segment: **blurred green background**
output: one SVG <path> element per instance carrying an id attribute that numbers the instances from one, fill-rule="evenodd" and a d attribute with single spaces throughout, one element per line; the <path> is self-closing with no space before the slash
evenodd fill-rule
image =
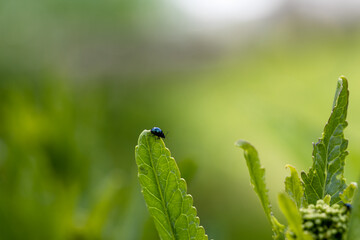
<path id="1" fill-rule="evenodd" d="M 157 0 L 86 1 L 34 0 L 22 1 L 0 1 L 0 239 L 68 239 L 72 240 L 103 239 L 147 240 L 158 239 L 140 191 L 134 157 L 134 148 L 141 130 L 159 126 L 168 134 L 165 141 L 170 149 L 188 183 L 188 192 L 193 195 L 201 222 L 211 239 L 271 239 L 271 231 L 259 202 L 251 187 L 242 151 L 234 147 L 234 142 L 239 138 L 248 140 L 258 149 L 262 163 L 266 169 L 266 178 L 275 213 L 285 223 L 277 205 L 277 193 L 284 189 L 284 177 L 289 174 L 284 167 L 288 162 L 301 170 L 311 166 L 312 143 L 318 139 L 329 116 L 338 76 L 343 75 L 349 78 L 350 102 L 346 135 L 349 140 L 349 154 L 345 171 L 348 182 L 358 180 L 360 149 L 356 147 L 360 141 L 360 67 L 360 4 L 333 0 L 316 2 L 276 0 L 236 1 L 173 0 L 168 2 Z"/>

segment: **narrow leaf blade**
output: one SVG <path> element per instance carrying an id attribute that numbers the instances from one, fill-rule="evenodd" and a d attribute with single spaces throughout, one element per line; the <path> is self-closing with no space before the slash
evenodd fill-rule
<path id="1" fill-rule="evenodd" d="M 287 220 L 290 228 L 296 235 L 296 239 L 301 240 L 311 240 L 312 238 L 310 235 L 304 234 L 302 227 L 302 219 L 297 207 L 294 202 L 288 195 L 284 193 L 279 193 L 278 198 L 280 208 Z"/>
<path id="2" fill-rule="evenodd" d="M 298 209 L 302 207 L 304 199 L 304 189 L 303 184 L 300 179 L 297 171 L 294 167 L 290 165 L 285 165 L 287 166 L 285 167 L 290 169 L 291 174 L 290 176 L 285 178 L 285 190 L 288 195 L 291 199 L 296 205 Z"/>
<path id="3" fill-rule="evenodd" d="M 243 149 L 250 176 L 250 180 L 255 192 L 258 196 L 267 217 L 272 226 L 273 233 L 275 239 L 284 239 L 283 230 L 284 232 L 284 226 L 278 222 L 276 218 L 272 214 L 270 202 L 268 196 L 268 191 L 266 187 L 265 180 L 265 169 L 261 167 L 260 161 L 256 149 L 248 142 L 243 140 L 239 140 L 234 144 L 238 147 Z"/>
<path id="4" fill-rule="evenodd" d="M 313 164 L 308 173 L 303 172 L 300 174 L 305 185 L 305 192 L 306 198 L 309 204 L 315 204 L 317 200 L 322 199 L 328 194 L 331 196 L 331 204 L 337 203 L 341 200 L 339 195 L 346 187 L 344 176 L 343 177 L 344 171 L 345 158 L 348 153 L 346 150 L 348 142 L 344 137 L 343 132 L 347 125 L 346 119 L 347 113 L 349 92 L 348 91 L 348 84 L 345 77 L 340 77 L 338 81 L 337 87 L 334 100 L 332 112 L 328 121 L 325 126 L 324 131 L 322 136 L 316 144 L 313 144 Z"/>
<path id="5" fill-rule="evenodd" d="M 175 161 L 171 156 L 169 149 L 166 148 L 162 139 L 154 135 L 148 130 L 144 130 L 140 135 L 135 151 L 135 156 L 138 169 L 138 176 L 144 197 L 150 214 L 153 218 L 158 232 L 161 239 L 166 240 L 179 240 L 181 239 L 204 240 L 208 239 L 197 215 L 197 211 L 193 205 L 193 200 L 191 195 L 187 194 L 187 188 L 185 180 L 181 178 L 179 169 Z"/>

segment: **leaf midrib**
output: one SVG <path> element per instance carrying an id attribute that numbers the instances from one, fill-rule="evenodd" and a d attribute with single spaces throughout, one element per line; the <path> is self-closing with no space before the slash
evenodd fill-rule
<path id="1" fill-rule="evenodd" d="M 171 223 L 169 214 L 167 210 L 167 208 L 164 203 L 165 203 L 164 197 L 163 196 L 162 191 L 160 187 L 160 183 L 157 175 L 155 171 L 153 160 L 152 153 L 149 142 L 148 136 L 147 135 L 146 139 L 148 147 L 148 149 L 147 147 L 149 153 L 151 166 L 156 180 L 157 185 L 161 199 L 161 203 L 163 206 L 167 220 L 170 226 L 171 230 L 171 236 L 173 239 L 177 239 L 175 237 L 174 230 Z M 166 231 L 167 233 L 169 232 L 167 231 Z"/>
<path id="2" fill-rule="evenodd" d="M 324 184 L 322 198 L 325 197 L 325 193 L 326 189 L 329 184 L 327 183 L 328 167 L 328 160 L 330 144 L 331 139 L 336 135 L 333 135 L 335 131 L 339 126 L 343 124 L 343 122 L 339 122 L 333 129 L 333 130 L 330 135 L 327 145 L 328 145 L 326 149 L 326 163 Z M 336 157 L 339 158 L 341 154 Z M 325 137 L 324 139 L 324 145 L 325 143 Z M 332 195 L 332 196 L 336 194 L 336 192 Z M 341 113 L 340 118 L 342 115 Z"/>

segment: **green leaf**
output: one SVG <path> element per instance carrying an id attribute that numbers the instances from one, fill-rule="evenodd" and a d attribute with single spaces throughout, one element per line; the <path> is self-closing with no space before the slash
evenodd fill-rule
<path id="1" fill-rule="evenodd" d="M 357 183 L 355 182 L 351 182 L 348 186 L 344 191 L 343 193 L 340 193 L 340 199 L 345 203 L 351 203 L 355 192 L 357 188 Z"/>
<path id="2" fill-rule="evenodd" d="M 274 239 L 284 239 L 284 226 L 278 222 L 278 221 L 272 214 L 270 202 L 268 196 L 268 191 L 266 187 L 265 180 L 265 169 L 261 167 L 260 161 L 256 150 L 251 144 L 243 140 L 239 140 L 234 144 L 238 147 L 243 149 L 250 176 L 250 180 L 253 187 L 255 191 L 259 198 L 266 215 L 269 221 L 272 226 L 273 236 L 274 234 Z"/>
<path id="3" fill-rule="evenodd" d="M 296 240 L 310 240 L 313 238 L 309 235 L 304 233 L 302 227 L 302 220 L 301 215 L 295 203 L 290 197 L 290 196 L 284 193 L 279 193 L 278 198 L 280 208 L 287 220 L 290 228 L 296 236 Z"/>
<path id="4" fill-rule="evenodd" d="M 331 197 L 331 204 L 337 203 L 341 200 L 339 194 L 347 187 L 343 176 L 344 170 L 345 158 L 348 153 L 346 149 L 348 145 L 348 141 L 344 137 L 343 132 L 347 125 L 346 120 L 349 94 L 347 81 L 345 77 L 339 77 L 333 105 L 332 112 L 328 121 L 325 126 L 324 131 L 322 136 L 316 144 L 313 144 L 313 164 L 308 173 L 303 172 L 300 174 L 305 185 L 305 192 L 306 198 L 309 204 L 316 204 L 316 200 L 323 199 L 328 193 Z"/>
<path id="5" fill-rule="evenodd" d="M 171 156 L 169 149 L 166 148 L 162 139 L 154 135 L 149 130 L 145 130 L 140 134 L 135 153 L 136 162 L 138 167 L 138 175 L 143 194 L 150 214 L 153 218 L 159 235 L 162 240 L 204 240 L 208 239 L 204 229 L 200 224 L 196 209 L 193 206 L 193 200 L 191 195 L 187 194 L 187 188 L 185 180 L 181 178 L 179 169 L 175 161 Z"/>
<path id="6" fill-rule="evenodd" d="M 360 239 L 360 195 L 360 191 L 356 191 L 355 197 L 353 202 L 351 211 L 349 223 L 348 227 L 347 240 L 356 240 Z M 358 182 L 359 184 L 360 182 L 360 181 Z"/>
<path id="7" fill-rule="evenodd" d="M 303 206 L 304 196 L 304 189 L 303 184 L 300 179 L 296 170 L 293 166 L 289 165 L 286 165 L 286 168 L 289 168 L 291 172 L 290 176 L 285 178 L 285 190 L 291 199 L 296 205 L 298 209 L 302 207 Z"/>

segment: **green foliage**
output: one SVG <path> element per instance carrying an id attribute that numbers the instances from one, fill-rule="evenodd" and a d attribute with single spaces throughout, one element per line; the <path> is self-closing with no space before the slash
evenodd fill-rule
<path id="1" fill-rule="evenodd" d="M 105 148 L 106 142 L 120 136 L 114 132 L 108 135 L 99 127 L 102 123 L 113 124 L 99 106 L 99 99 L 91 97 L 91 90 L 74 95 L 67 84 L 54 81 L 18 81 L 14 79 L 8 82 L 3 78 L 0 82 L 0 196 L 0 239 L 26 239 L 30 240 L 43 239 L 82 239 L 86 240 L 99 239 L 115 239 L 119 232 L 127 239 L 132 239 L 126 237 L 131 228 L 126 231 L 119 230 L 124 221 L 129 221 L 128 213 L 133 199 L 133 191 L 125 174 L 114 167 L 111 160 L 119 162 L 119 157 L 112 159 Z M 114 155 L 120 156 L 119 146 L 113 149 Z M 92 117 L 94 111 L 105 118 Z M 136 219 L 141 222 L 141 218 Z"/>
<path id="2" fill-rule="evenodd" d="M 266 216 L 271 224 L 274 236 L 274 239 L 282 239 L 284 238 L 283 234 L 284 226 L 278 222 L 272 213 L 270 202 L 268 196 L 268 191 L 266 187 L 265 180 L 265 169 L 261 167 L 260 161 L 256 149 L 249 143 L 243 140 L 239 140 L 234 144 L 238 147 L 243 149 L 250 176 L 250 180 L 253 187 L 255 191 L 259 198 L 266 215 Z"/>
<path id="3" fill-rule="evenodd" d="M 292 166 L 290 165 L 286 165 L 286 167 L 290 169 L 291 173 L 291 176 L 285 178 L 285 191 L 291 199 L 296 205 L 298 209 L 304 205 L 304 189 L 303 184 L 298 176 L 297 170 Z M 305 205 L 307 204 L 305 201 Z"/>
<path id="4" fill-rule="evenodd" d="M 295 203 L 292 198 L 288 195 L 284 193 L 280 193 L 278 197 L 279 204 L 280 208 L 287 220 L 289 225 L 289 227 L 296 236 L 298 240 L 310 240 L 313 238 L 309 235 L 304 233 L 302 227 L 302 220 L 301 215 Z M 288 230 L 287 235 L 287 239 L 291 238 L 292 237 L 289 230 Z"/>
<path id="5" fill-rule="evenodd" d="M 339 194 L 346 188 L 346 184 L 343 174 L 344 172 L 345 158 L 348 153 L 346 149 L 348 145 L 348 141 L 344 137 L 343 131 L 347 125 L 346 119 L 349 96 L 347 78 L 341 77 L 339 78 L 334 100 L 332 112 L 328 121 L 324 129 L 323 135 L 316 144 L 313 145 L 313 166 L 310 168 L 308 173 L 302 172 L 301 175 L 305 185 L 305 191 L 307 200 L 309 204 L 315 204 L 317 200 L 322 199 L 328 194 L 331 195 L 331 204 L 341 201 Z"/>
<path id="6" fill-rule="evenodd" d="M 348 228 L 348 217 L 349 213 L 348 206 L 344 207 L 344 203 L 350 203 L 357 188 L 357 183 L 352 183 L 347 187 L 344 177 L 344 171 L 345 159 L 347 152 L 348 141 L 344 137 L 344 130 L 347 125 L 346 119 L 349 95 L 347 81 L 345 77 L 339 77 L 331 114 L 329 119 L 325 126 L 323 134 L 317 143 L 313 145 L 313 164 L 308 173 L 301 172 L 302 182 L 295 168 L 289 165 L 291 175 L 285 178 L 285 193 L 279 194 L 279 202 L 280 208 L 288 221 L 289 227 L 286 232 L 286 239 L 345 239 Z M 270 219 L 272 215 L 264 179 L 265 170 L 261 168 L 257 152 L 253 146 L 246 141 L 240 140 L 235 145 L 244 149 L 245 157 L 249 171 L 251 182 L 257 195 L 260 199 L 267 217 Z M 350 224 L 349 239 L 360 239 L 360 234 L 359 228 L 360 222 L 360 197 L 358 192 L 354 205 L 355 205 Z M 277 239 L 275 233 L 273 239 Z"/>
<path id="7" fill-rule="evenodd" d="M 340 193 L 340 197 L 343 203 L 351 203 L 355 193 L 355 191 L 357 188 L 357 183 L 353 182 L 351 183 L 350 183 L 346 189 L 345 189 L 343 193 Z"/>
<path id="8" fill-rule="evenodd" d="M 170 152 L 166 147 L 162 139 L 154 135 L 148 130 L 144 130 L 139 137 L 138 144 L 135 151 L 136 161 L 138 168 L 138 175 L 143 194 L 149 211 L 154 220 L 158 232 L 161 239 L 166 240 L 185 240 L 189 239 L 203 240 L 208 239 L 204 229 L 200 224 L 195 207 L 193 207 L 193 200 L 191 195 L 187 194 L 187 188 L 185 180 L 180 177 L 180 172 L 174 158 L 172 158 Z"/>

